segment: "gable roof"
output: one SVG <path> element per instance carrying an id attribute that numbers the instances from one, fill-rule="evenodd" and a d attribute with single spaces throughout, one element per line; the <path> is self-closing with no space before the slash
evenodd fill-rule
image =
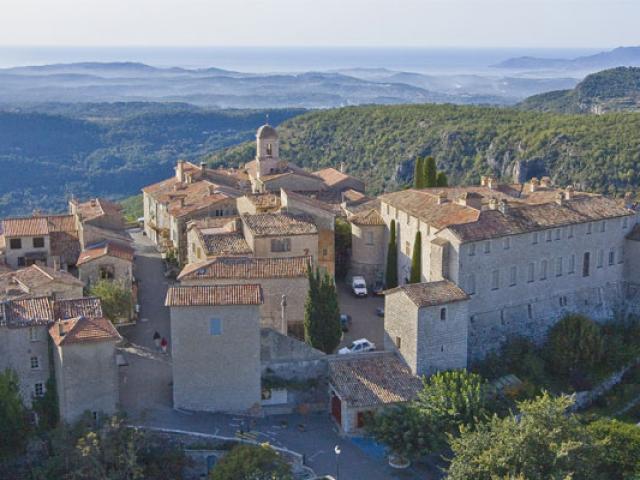
<path id="1" fill-rule="evenodd" d="M 12 284 L 17 284 L 24 288 L 26 293 L 34 289 L 40 288 L 52 283 L 59 283 L 81 287 L 85 285 L 80 280 L 67 272 L 62 270 L 55 270 L 51 268 L 35 264 L 28 267 L 13 271 L 4 274 L 0 274 L 0 285 L 8 286 Z"/>
<path id="2" fill-rule="evenodd" d="M 351 180 L 355 181 L 362 185 L 362 189 L 364 189 L 364 182 L 350 175 L 340 171 L 332 167 L 328 167 L 317 171 L 313 173 L 315 175 L 321 178 L 328 187 L 332 187 L 344 181 Z"/>
<path id="3" fill-rule="evenodd" d="M 262 290 L 260 285 L 230 285 L 208 286 L 178 286 L 170 287 L 167 293 L 164 306 L 173 307 L 214 306 L 262 305 L 263 301 Z"/>
<path id="4" fill-rule="evenodd" d="M 134 250 L 131 246 L 122 243 L 106 241 L 86 247 L 80 254 L 77 261 L 77 265 L 79 266 L 105 256 L 109 256 L 122 259 L 128 262 L 133 262 Z"/>
<path id="5" fill-rule="evenodd" d="M 371 209 L 363 211 L 357 213 L 348 218 L 349 222 L 357 225 L 372 226 L 384 226 L 385 224 L 383 219 L 379 212 L 375 209 Z"/>
<path id="6" fill-rule="evenodd" d="M 2 234 L 7 237 L 34 236 L 45 236 L 55 232 L 76 233 L 75 217 L 72 215 L 35 215 L 30 217 L 17 217 L 4 219 L 2 222 Z"/>
<path id="7" fill-rule="evenodd" d="M 242 233 L 236 232 L 216 233 L 212 234 L 202 233 L 200 230 L 198 233 L 204 248 L 207 256 L 220 255 L 244 255 L 249 254 L 252 252 Z"/>
<path id="8" fill-rule="evenodd" d="M 122 206 L 116 203 L 103 198 L 94 198 L 96 199 L 91 199 L 85 202 L 76 202 L 75 204 L 78 214 L 80 214 L 82 221 L 90 221 L 103 216 L 120 217 L 121 219 Z"/>
<path id="9" fill-rule="evenodd" d="M 4 325 L 13 328 L 17 328 L 29 326 L 45 325 L 52 321 L 54 317 L 52 302 L 49 298 L 44 296 L 35 298 L 21 299 L 8 301 L 0 303 L 0 325 Z"/>
<path id="10" fill-rule="evenodd" d="M 105 341 L 120 341 L 122 338 L 111 322 L 107 319 L 103 317 L 92 318 L 82 317 L 56 321 L 49 328 L 49 333 L 55 344 L 59 346 L 72 344 L 100 342 Z"/>
<path id="11" fill-rule="evenodd" d="M 307 269 L 311 262 L 311 257 L 300 256 L 294 257 L 260 258 L 254 257 L 218 257 L 214 259 L 187 265 L 178 276 L 178 280 L 191 279 L 250 279 L 303 277 L 307 275 Z"/>
<path id="12" fill-rule="evenodd" d="M 263 213 L 265 214 L 247 215 L 243 215 L 242 220 L 252 233 L 256 236 L 272 236 L 317 234 L 318 230 L 311 216 L 304 214 L 276 213 Z"/>
<path id="13" fill-rule="evenodd" d="M 454 283 L 447 280 L 440 281 L 421 283 L 403 285 L 383 292 L 386 295 L 402 292 L 419 308 L 440 305 L 466 300 L 470 298 L 463 290 Z"/>
<path id="14" fill-rule="evenodd" d="M 349 407 L 373 407 L 390 404 L 406 402 L 415 399 L 422 386 L 422 381 L 411 373 L 409 369 L 395 354 L 388 352 L 383 353 L 361 354 L 357 357 L 341 358 L 336 358 L 329 361 L 329 382 L 341 400 L 347 403 Z"/>
<path id="15" fill-rule="evenodd" d="M 84 317 L 93 318 L 102 317 L 103 313 L 100 299 L 96 297 L 81 297 L 83 298 L 60 300 L 56 300 L 54 303 L 54 311 L 55 319 L 69 319 L 82 316 Z"/>

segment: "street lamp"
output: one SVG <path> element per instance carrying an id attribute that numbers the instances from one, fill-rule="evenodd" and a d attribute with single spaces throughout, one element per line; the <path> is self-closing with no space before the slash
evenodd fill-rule
<path id="1" fill-rule="evenodd" d="M 341 453 L 341 450 L 339 445 L 336 445 L 334 449 L 334 450 L 336 457 L 336 480 L 339 480 L 339 457 Z"/>

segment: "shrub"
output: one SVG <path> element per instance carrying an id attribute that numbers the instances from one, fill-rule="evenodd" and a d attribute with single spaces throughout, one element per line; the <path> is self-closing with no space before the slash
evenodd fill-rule
<path id="1" fill-rule="evenodd" d="M 600 419 L 588 425 L 588 430 L 598 446 L 597 470 L 601 477 L 614 480 L 634 479 L 640 474 L 640 429 L 636 425 L 608 419 Z"/>
<path id="2" fill-rule="evenodd" d="M 566 316 L 550 329 L 545 346 L 545 354 L 549 365 L 561 374 L 568 375 L 577 369 L 584 371 L 593 368 L 602 359 L 603 349 L 603 340 L 600 328 L 594 321 L 582 315 L 572 314 Z"/>
<path id="3" fill-rule="evenodd" d="M 289 480 L 293 478 L 291 474 L 291 468 L 280 456 L 276 451 L 267 444 L 258 446 L 252 445 L 239 445 L 235 447 L 226 455 L 221 460 L 211 473 L 211 480 Z"/>

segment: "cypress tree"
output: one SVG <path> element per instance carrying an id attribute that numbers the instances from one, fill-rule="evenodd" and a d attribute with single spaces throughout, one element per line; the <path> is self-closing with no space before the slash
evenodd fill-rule
<path id="1" fill-rule="evenodd" d="M 424 177 L 425 187 L 431 188 L 437 186 L 437 169 L 435 159 L 429 155 L 426 160 L 424 164 Z"/>
<path id="2" fill-rule="evenodd" d="M 321 275 L 318 269 L 314 271 L 308 266 L 309 289 L 305 303 L 304 314 L 304 330 L 305 342 L 317 349 L 329 354 L 333 352 L 340 342 L 341 334 L 340 313 L 336 288 L 333 279 L 327 274 Z"/>
<path id="3" fill-rule="evenodd" d="M 421 189 L 425 187 L 424 183 L 424 160 L 422 157 L 418 157 L 415 161 L 414 176 L 414 188 Z"/>
<path id="4" fill-rule="evenodd" d="M 412 257 L 411 271 L 410 276 L 409 283 L 420 283 L 421 279 L 421 233 L 419 230 L 416 234 L 415 240 L 413 248 Z"/>
<path id="5" fill-rule="evenodd" d="M 398 285 L 397 268 L 397 254 L 396 231 L 396 227 L 395 220 L 392 219 L 390 229 L 390 237 L 387 254 L 386 275 L 386 288 L 393 288 Z"/>
<path id="6" fill-rule="evenodd" d="M 436 182 L 436 186 L 439 187 L 447 187 L 448 185 L 448 180 L 445 172 L 440 171 L 442 172 L 438 172 Z"/>
<path id="7" fill-rule="evenodd" d="M 304 309 L 304 317 L 303 321 L 305 342 L 313 346 L 318 342 L 317 319 L 319 315 L 318 309 L 319 303 L 319 292 L 318 277 L 309 264 L 307 270 L 307 275 L 309 283 L 309 288 L 305 302 Z"/>

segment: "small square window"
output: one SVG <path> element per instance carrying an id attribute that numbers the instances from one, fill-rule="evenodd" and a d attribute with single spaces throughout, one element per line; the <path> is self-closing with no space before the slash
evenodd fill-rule
<path id="1" fill-rule="evenodd" d="M 34 237 L 33 240 L 33 248 L 44 248 L 45 246 L 45 242 L 43 237 Z"/>
<path id="2" fill-rule="evenodd" d="M 210 326 L 209 324 L 210 335 L 214 336 L 218 336 L 222 335 L 222 323 L 221 319 L 210 319 Z"/>
<path id="3" fill-rule="evenodd" d="M 20 238 L 12 238 L 9 243 L 10 247 L 10 249 L 21 249 L 22 247 L 22 239 Z"/>
<path id="4" fill-rule="evenodd" d="M 38 369 L 40 368 L 40 364 L 39 359 L 37 356 L 32 356 L 30 359 L 30 368 L 33 369 Z"/>

